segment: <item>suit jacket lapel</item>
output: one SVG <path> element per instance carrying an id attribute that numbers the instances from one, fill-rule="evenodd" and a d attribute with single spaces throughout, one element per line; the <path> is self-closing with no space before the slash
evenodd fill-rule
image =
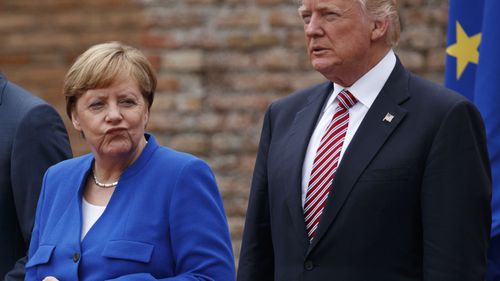
<path id="1" fill-rule="evenodd" d="M 357 180 L 380 149 L 406 115 L 406 110 L 398 105 L 409 98 L 407 86 L 408 80 L 408 73 L 398 60 L 395 67 L 388 80 L 367 113 L 356 133 L 349 145 L 345 153 L 334 178 L 332 190 L 329 194 L 317 231 L 308 252 L 309 253 L 325 234 L 332 223 L 335 219 L 349 195 Z M 391 114 L 395 117 L 389 122 L 384 120 L 387 113 Z"/>
<path id="2" fill-rule="evenodd" d="M 302 242 L 306 245 L 309 243 L 307 236 L 301 200 L 302 167 L 309 140 L 313 132 L 324 103 L 332 90 L 333 85 L 330 81 L 320 85 L 317 90 L 309 94 L 307 101 L 302 110 L 296 113 L 295 117 L 288 136 L 288 142 L 283 151 L 287 163 L 282 163 L 285 165 L 290 165 L 290 176 L 285 184 L 289 187 L 287 189 L 286 199 L 289 209 L 294 227 Z"/>

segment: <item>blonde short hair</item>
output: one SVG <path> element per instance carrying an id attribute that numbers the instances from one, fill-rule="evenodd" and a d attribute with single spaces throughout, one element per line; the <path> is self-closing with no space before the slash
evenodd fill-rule
<path id="1" fill-rule="evenodd" d="M 78 57 L 67 73 L 64 81 L 63 92 L 66 99 L 66 112 L 71 120 L 71 113 L 74 108 L 79 97 L 89 90 L 108 87 L 114 82 L 118 75 L 123 74 L 129 75 L 135 79 L 142 94 L 145 100 L 148 104 L 148 111 L 153 103 L 157 80 L 155 74 L 151 65 L 142 52 L 130 46 L 117 42 L 109 42 L 100 44 L 94 45 Z"/>
<path id="2" fill-rule="evenodd" d="M 399 41 L 401 28 L 397 9 L 397 5 L 396 0 L 358 0 L 366 14 L 370 16 L 375 20 L 379 20 L 387 17 L 389 20 L 389 24 L 387 32 L 386 39 L 387 43 L 394 47 Z"/>

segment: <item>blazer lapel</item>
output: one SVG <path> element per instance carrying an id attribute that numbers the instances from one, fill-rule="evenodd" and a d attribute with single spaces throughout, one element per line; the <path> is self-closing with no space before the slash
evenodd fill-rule
<path id="1" fill-rule="evenodd" d="M 311 245 L 308 250 L 308 254 L 326 233 L 329 227 L 335 219 L 349 195 L 357 180 L 374 157 L 406 115 L 407 111 L 399 105 L 409 98 L 407 86 L 408 78 L 408 73 L 398 60 L 394 69 L 386 83 L 364 118 L 348 147 L 339 166 L 332 184 L 332 189 L 329 195 L 316 233 Z M 385 117 L 389 114 L 393 116 L 390 121 Z"/>
<path id="2" fill-rule="evenodd" d="M 75 194 L 69 194 L 68 204 L 63 213 L 59 221 L 51 232 L 51 237 L 53 237 L 53 242 L 56 243 L 56 239 L 58 243 L 64 240 L 67 244 L 77 245 L 78 249 L 80 248 L 82 225 L 82 199 L 87 177 L 91 169 L 93 157 L 87 157 L 82 163 L 82 171 L 67 179 L 67 182 L 73 184 L 78 184 L 78 188 L 72 188 L 71 191 Z"/>
<path id="3" fill-rule="evenodd" d="M 311 92 L 303 109 L 296 113 L 295 117 L 288 136 L 288 142 L 283 151 L 286 161 L 285 165 L 290 165 L 290 176 L 285 184 L 288 185 L 286 199 L 294 227 L 302 242 L 309 244 L 307 236 L 302 206 L 301 198 L 302 168 L 305 155 L 309 141 L 323 106 L 332 90 L 333 84 L 327 81 L 313 92 Z"/>

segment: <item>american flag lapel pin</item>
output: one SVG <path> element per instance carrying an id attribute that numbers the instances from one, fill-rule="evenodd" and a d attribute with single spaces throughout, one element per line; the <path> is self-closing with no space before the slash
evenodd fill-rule
<path id="1" fill-rule="evenodd" d="M 392 122 L 392 121 L 394 117 L 395 116 L 390 113 L 387 113 L 383 119 L 384 122 L 388 122 L 388 123 Z"/>

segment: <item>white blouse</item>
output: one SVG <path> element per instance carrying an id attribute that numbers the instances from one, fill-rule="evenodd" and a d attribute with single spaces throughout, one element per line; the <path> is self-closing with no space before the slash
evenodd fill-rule
<path id="1" fill-rule="evenodd" d="M 85 200 L 85 199 L 82 195 L 82 224 L 81 241 L 83 240 L 87 233 L 90 229 L 100 217 L 103 213 L 106 208 L 106 206 L 100 206 L 91 204 Z"/>

